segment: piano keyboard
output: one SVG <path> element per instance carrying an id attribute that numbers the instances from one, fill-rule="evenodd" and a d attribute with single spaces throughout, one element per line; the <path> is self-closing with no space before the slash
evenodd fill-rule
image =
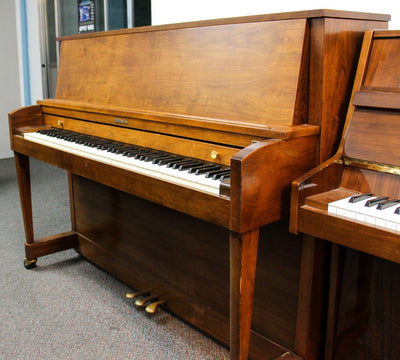
<path id="1" fill-rule="evenodd" d="M 24 138 L 30 141 L 54 148 L 73 154 L 154 178 L 214 195 L 220 195 L 220 188 L 223 184 L 229 183 L 230 175 L 230 169 L 214 163 L 207 163 L 200 160 L 124 143 L 118 142 L 103 138 L 96 137 L 56 128 L 52 128 L 24 134 Z"/>
<path id="2" fill-rule="evenodd" d="M 393 232 L 400 232 L 400 200 L 393 200 L 386 197 L 378 197 L 371 194 L 360 194 L 332 202 L 328 204 L 328 214 L 335 216 L 342 217 L 355 222 L 387 230 Z"/>

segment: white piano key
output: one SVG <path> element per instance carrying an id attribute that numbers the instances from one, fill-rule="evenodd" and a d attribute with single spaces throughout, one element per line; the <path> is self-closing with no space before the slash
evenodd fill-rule
<path id="1" fill-rule="evenodd" d="M 376 205 L 370 207 L 364 206 L 368 200 L 377 199 L 376 195 L 369 198 L 355 203 L 348 202 L 353 196 L 348 197 L 332 202 L 328 204 L 328 214 L 335 216 L 342 217 L 348 220 L 383 229 L 393 232 L 400 232 L 400 215 L 394 213 L 397 206 L 395 205 L 382 210 L 379 210 Z"/>
<path id="2" fill-rule="evenodd" d="M 158 179 L 175 184 L 215 195 L 219 195 L 220 181 L 210 178 L 206 178 L 205 174 L 198 175 L 190 174 L 186 171 L 180 171 L 176 169 L 169 168 L 165 165 L 159 165 L 124 156 L 121 154 L 117 154 L 76 143 L 34 132 L 35 133 L 24 133 L 24 139 L 54 148 L 83 157 L 104 163 Z"/>

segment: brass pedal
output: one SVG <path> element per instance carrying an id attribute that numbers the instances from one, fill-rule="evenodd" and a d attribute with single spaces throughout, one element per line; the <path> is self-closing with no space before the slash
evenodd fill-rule
<path id="1" fill-rule="evenodd" d="M 167 300 L 158 300 L 148 305 L 145 309 L 146 312 L 151 314 L 155 313 L 158 307 L 159 306 L 167 302 L 165 301 Z"/>
<path id="2" fill-rule="evenodd" d="M 140 291 L 135 293 L 126 293 L 126 298 L 130 299 L 134 299 L 140 296 L 147 295 L 150 293 L 150 290 L 142 290 L 144 291 Z"/>
<path id="3" fill-rule="evenodd" d="M 147 303 L 158 298 L 158 296 L 154 295 L 150 295 L 148 296 L 143 298 L 137 299 L 134 304 L 140 307 L 144 306 Z"/>

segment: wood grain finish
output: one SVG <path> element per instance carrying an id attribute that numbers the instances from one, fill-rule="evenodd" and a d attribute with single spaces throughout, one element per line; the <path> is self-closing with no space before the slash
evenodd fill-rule
<path id="1" fill-rule="evenodd" d="M 337 263 L 341 266 L 332 269 L 332 277 L 336 280 L 337 288 L 333 295 L 335 300 L 332 304 L 330 321 L 328 329 L 328 345 L 325 359 L 345 360 L 357 358 L 362 360 L 373 359 L 397 359 L 400 352 L 399 333 L 399 312 L 398 301 L 400 297 L 399 289 L 397 285 L 400 273 L 400 268 L 398 264 L 373 256 L 347 248 L 335 249 L 333 264 Z"/>
<path id="2" fill-rule="evenodd" d="M 279 125 L 293 125 L 296 98 L 306 23 L 305 18 L 287 21 L 232 24 L 221 26 L 208 26 L 152 32 L 150 36 L 145 32 L 109 37 L 67 40 L 61 41 L 60 62 L 56 99 L 90 103 L 98 105 L 147 110 L 231 120 L 251 125 L 268 125 L 268 119 Z M 81 67 L 81 58 L 90 58 L 90 65 L 81 72 L 75 71 Z M 260 44 L 274 44 L 273 51 Z M 279 66 L 283 71 L 274 71 Z M 113 51 L 104 52 L 105 47 Z"/>
<path id="3" fill-rule="evenodd" d="M 19 170 L 27 233 L 35 249 L 53 249 L 54 241 L 60 248 L 79 245 L 78 250 L 88 259 L 139 291 L 151 287 L 151 293 L 167 301 L 167 308 L 230 347 L 232 359 L 276 359 L 317 358 L 320 342 L 317 334 L 320 329 L 322 302 L 306 298 L 306 291 L 317 292 L 323 275 L 314 274 L 325 262 L 319 260 L 319 253 L 324 258 L 326 249 L 311 242 L 305 246 L 287 232 L 291 181 L 313 167 L 332 153 L 342 125 L 363 32 L 369 27 L 386 28 L 389 16 L 360 13 L 319 10 L 131 29 L 62 38 L 59 76 L 56 99 L 40 101 L 39 106 L 13 112 L 10 116 L 12 147 L 20 161 Z M 214 196 L 139 175 L 29 142 L 23 138 L 24 132 L 50 126 L 67 129 L 210 161 L 213 150 L 218 153 L 214 162 L 232 166 L 230 196 Z M 46 239 L 36 246 L 31 225 L 28 160 L 29 155 L 69 171 L 72 224 L 72 233 Z M 86 68 L 82 69 L 82 58 L 90 59 Z M 298 306 L 305 310 L 304 315 L 298 315 Z M 302 259 L 302 251 L 312 265 Z"/>
<path id="4" fill-rule="evenodd" d="M 356 194 L 371 192 L 378 196 L 388 196 L 397 200 L 400 193 L 399 160 L 397 148 L 400 116 L 400 69 L 398 59 L 400 50 L 399 31 L 368 31 L 365 35 L 358 69 L 341 142 L 338 152 L 329 160 L 292 183 L 291 231 L 303 233 L 303 243 L 313 244 L 325 240 L 331 244 L 330 272 L 325 270 L 326 277 L 329 273 L 329 295 L 326 304 L 326 323 L 324 343 L 324 359 L 398 359 L 400 338 L 397 302 L 400 294 L 394 284 L 398 279 L 400 268 L 400 237 L 398 233 L 328 214 L 328 203 Z M 301 303 L 310 306 L 312 300 L 305 294 L 300 296 Z M 321 288 L 308 285 L 312 294 L 320 294 Z M 301 341 L 298 346 L 306 347 Z M 310 261 L 308 255 L 303 261 Z"/>

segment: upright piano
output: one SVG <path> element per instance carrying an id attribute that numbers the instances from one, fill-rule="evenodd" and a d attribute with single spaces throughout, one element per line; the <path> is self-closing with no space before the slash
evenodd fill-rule
<path id="1" fill-rule="evenodd" d="M 325 350 L 325 359 L 400 359 L 400 286 L 400 155 L 398 148 L 400 133 L 400 31 L 366 31 L 344 131 L 339 149 L 333 157 L 293 182 L 290 231 L 304 233 L 303 240 L 311 248 L 322 248 L 323 239 L 332 244 Z"/>
<path id="2" fill-rule="evenodd" d="M 161 305 L 230 347 L 232 359 L 247 359 L 249 351 L 252 359 L 305 356 L 295 345 L 299 247 L 294 245 L 287 229 L 288 218 L 291 181 L 329 157 L 337 143 L 351 90 L 363 32 L 370 28 L 387 28 L 388 15 L 317 10 L 127 29 L 60 38 L 60 58 L 56 97 L 9 113 L 11 144 L 15 154 L 26 236 L 26 268 L 34 267 L 38 257 L 74 247 L 86 258 L 135 289 L 130 298 L 151 313 Z M 29 156 L 68 170 L 72 231 L 39 239 L 34 238 L 29 170 Z M 253 327 L 251 321 L 259 237 L 261 241 L 255 300 Z M 296 336 L 306 342 L 308 332 L 300 331 Z"/>

